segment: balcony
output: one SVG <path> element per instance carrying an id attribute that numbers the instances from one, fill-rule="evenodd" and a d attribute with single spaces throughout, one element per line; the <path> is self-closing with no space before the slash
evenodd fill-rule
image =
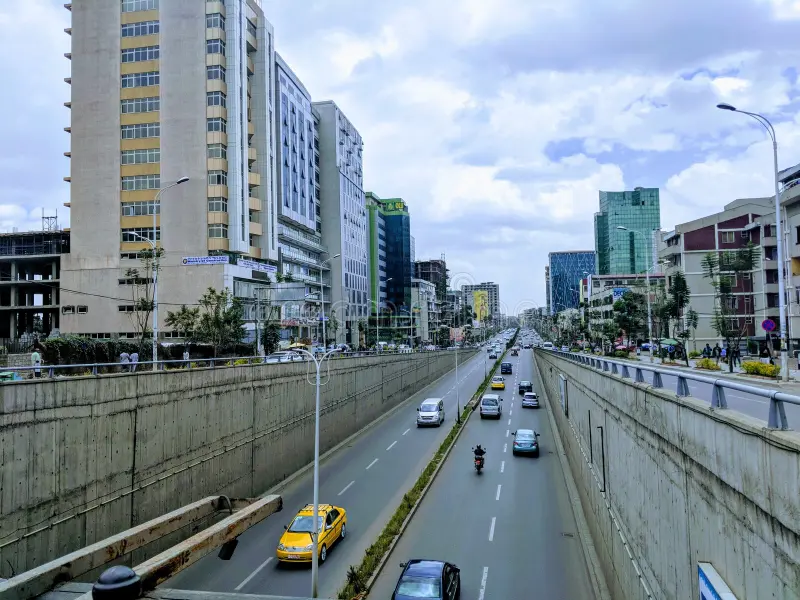
<path id="1" fill-rule="evenodd" d="M 251 246 L 250 245 L 248 253 L 250 257 L 257 258 L 261 258 L 261 248 L 257 247 Z"/>
<path id="2" fill-rule="evenodd" d="M 252 147 L 248 147 L 248 159 L 249 163 L 254 163 L 257 159 L 257 152 L 256 148 Z"/>
<path id="3" fill-rule="evenodd" d="M 289 261 L 307 265 L 312 267 L 321 268 L 321 261 L 309 255 L 307 255 L 300 251 L 283 248 L 281 251 L 283 257 Z"/>
<path id="4" fill-rule="evenodd" d="M 250 211 L 262 211 L 262 200 L 256 197 L 250 196 L 248 199 L 248 207 Z"/>
<path id="5" fill-rule="evenodd" d="M 72 105 L 71 101 L 68 101 L 63 103 L 64 106 L 71 109 Z"/>
<path id="6" fill-rule="evenodd" d="M 312 284 L 319 286 L 321 282 L 319 277 L 316 277 L 299 273 L 285 273 L 289 276 L 295 281 L 297 281 Z M 328 285 L 326 282 L 324 285 Z"/>
<path id="7" fill-rule="evenodd" d="M 250 187 L 255 187 L 260 186 L 260 173 L 248 172 L 248 183 Z"/>
<path id="8" fill-rule="evenodd" d="M 252 235 L 263 235 L 263 230 L 262 225 L 263 224 L 251 221 L 249 223 L 249 233 Z"/>
<path id="9" fill-rule="evenodd" d="M 255 133 L 255 127 L 252 121 L 248 121 L 248 134 L 249 136 L 253 136 Z"/>
<path id="10" fill-rule="evenodd" d="M 279 239 L 283 239 L 294 243 L 307 249 L 319 252 L 326 252 L 327 248 L 323 245 L 313 236 L 299 231 L 293 230 L 283 225 L 279 225 L 278 232 Z"/>
<path id="11" fill-rule="evenodd" d="M 247 59 L 247 67 L 248 71 L 251 75 L 254 74 L 254 63 L 251 57 L 248 54 Z"/>

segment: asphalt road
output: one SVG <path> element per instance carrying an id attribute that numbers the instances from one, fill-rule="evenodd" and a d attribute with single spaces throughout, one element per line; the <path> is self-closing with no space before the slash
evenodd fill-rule
<path id="1" fill-rule="evenodd" d="M 345 508 L 348 518 L 346 539 L 332 548 L 324 565 L 320 566 L 319 597 L 334 597 L 344 582 L 349 565 L 360 562 L 367 547 L 374 541 L 449 431 L 456 416 L 455 372 L 453 371 L 415 395 L 396 412 L 358 437 L 324 461 L 320 469 L 320 501 Z M 230 561 L 221 561 L 213 553 L 165 583 L 162 587 L 181 589 L 306 597 L 311 597 L 310 566 L 293 565 L 279 566 L 274 556 L 283 528 L 303 505 L 313 502 L 313 472 L 310 468 L 305 474 L 278 491 L 283 497 L 284 509 L 241 535 L 234 555 Z M 458 368 L 461 407 L 472 396 L 493 361 L 487 361 L 488 354 L 483 350 Z M 445 405 L 446 422 L 439 428 L 416 428 L 416 409 L 425 397 L 443 397 Z"/>
<path id="2" fill-rule="evenodd" d="M 503 417 L 499 420 L 481 420 L 477 413 L 473 415 L 387 563 L 368 597 L 378 600 L 389 600 L 401 571 L 399 563 L 412 558 L 424 558 L 450 561 L 461 568 L 462 600 L 541 598 L 552 600 L 589 600 L 595 597 L 589 578 L 561 467 L 545 407 L 522 410 L 516 386 L 520 380 L 533 380 L 532 350 L 523 350 L 518 357 L 508 358 L 514 365 L 513 376 L 506 375 L 507 389 L 503 394 Z M 540 432 L 540 458 L 512 456 L 513 430 L 527 428 Z M 487 448 L 485 470 L 478 476 L 473 467 L 471 448 L 478 442 Z"/>

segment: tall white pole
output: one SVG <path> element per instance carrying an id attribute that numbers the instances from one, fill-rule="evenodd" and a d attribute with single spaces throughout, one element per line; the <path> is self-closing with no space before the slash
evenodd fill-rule
<path id="1" fill-rule="evenodd" d="M 322 332 L 322 342 L 323 350 L 327 352 L 326 328 L 324 304 L 324 286 L 322 278 L 322 269 L 320 269 L 320 290 L 321 310 Z"/>
<path id="2" fill-rule="evenodd" d="M 158 357 L 157 357 L 158 343 L 158 271 L 157 220 L 157 214 L 160 213 L 160 198 L 164 190 L 173 186 L 171 185 L 158 190 L 155 200 L 155 204 L 153 212 L 152 247 L 153 255 L 152 259 L 153 295 L 153 322 L 152 327 L 153 331 L 152 346 L 152 371 L 158 371 Z"/>
<path id="3" fill-rule="evenodd" d="M 311 575 L 312 582 L 311 597 L 316 599 L 318 595 L 319 541 L 319 527 L 318 523 L 319 509 L 319 462 L 320 440 L 320 362 L 316 358 L 312 357 L 316 365 L 315 396 L 315 424 L 314 447 L 313 492 L 313 526 L 312 570 Z"/>
<path id="4" fill-rule="evenodd" d="M 652 364 L 653 360 L 653 346 L 652 323 L 652 316 L 650 295 L 651 291 L 649 273 L 649 268 L 646 272 L 646 284 L 647 290 L 646 294 L 647 300 L 647 313 L 648 325 L 649 347 L 649 360 Z"/>
<path id="5" fill-rule="evenodd" d="M 779 177 L 777 146 L 777 140 L 773 136 L 773 149 L 774 167 L 775 175 L 774 179 L 775 189 L 775 213 L 777 228 L 777 246 L 779 297 L 779 313 L 780 329 L 781 351 L 781 377 L 783 381 L 788 381 L 789 377 L 788 350 L 786 293 L 784 270 L 785 266 L 784 262 L 783 237 L 780 204 Z"/>

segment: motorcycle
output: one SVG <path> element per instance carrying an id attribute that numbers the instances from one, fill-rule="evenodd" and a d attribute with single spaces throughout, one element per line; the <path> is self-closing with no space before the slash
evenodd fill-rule
<path id="1" fill-rule="evenodd" d="M 477 472 L 480 473 L 484 466 L 484 457 L 482 456 L 474 456 L 474 466 Z"/>

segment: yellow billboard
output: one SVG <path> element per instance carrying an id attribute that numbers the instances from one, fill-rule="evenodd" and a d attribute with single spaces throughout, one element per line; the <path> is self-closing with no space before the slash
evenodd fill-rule
<path id="1" fill-rule="evenodd" d="M 473 293 L 473 311 L 476 315 L 476 319 L 479 323 L 483 323 L 489 318 L 488 290 L 475 290 Z"/>

